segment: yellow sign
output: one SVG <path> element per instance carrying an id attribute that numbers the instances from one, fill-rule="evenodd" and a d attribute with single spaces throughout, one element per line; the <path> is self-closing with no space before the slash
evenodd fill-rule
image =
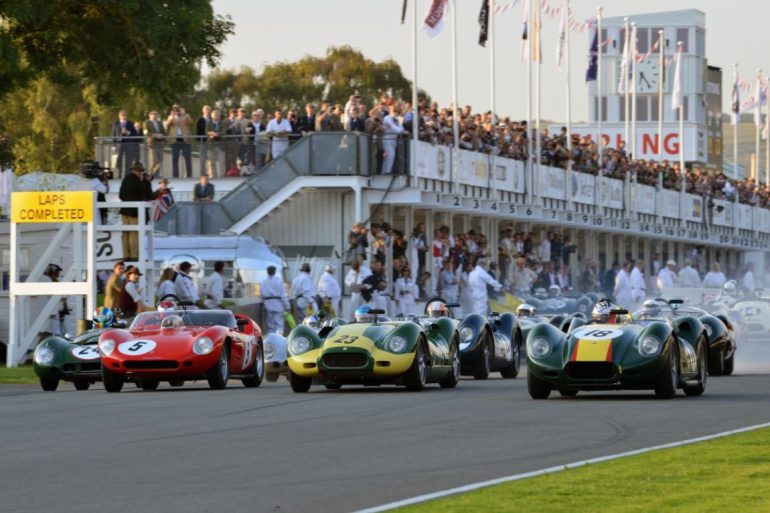
<path id="1" fill-rule="evenodd" d="M 39 192 L 13 192 L 11 199 L 11 221 L 17 223 L 68 223 L 93 221 L 95 192 L 91 191 L 41 191 Z"/>

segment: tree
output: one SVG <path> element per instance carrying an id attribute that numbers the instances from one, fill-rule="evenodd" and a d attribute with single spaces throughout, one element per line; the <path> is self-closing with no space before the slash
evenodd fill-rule
<path id="1" fill-rule="evenodd" d="M 216 16 L 208 0 L 167 0 L 160 2 L 149 0 L 4 0 L 0 5 L 0 92 L 7 107 L 11 101 L 17 103 L 12 110 L 22 117 L 3 114 L 1 122 L 6 128 L 14 156 L 19 152 L 25 155 L 20 171 L 25 171 L 32 155 L 41 162 L 56 162 L 58 169 L 68 168 L 92 154 L 92 148 L 68 137 L 88 138 L 105 114 L 128 103 L 148 105 L 167 105 L 191 93 L 200 76 L 200 64 L 202 60 L 215 67 L 220 55 L 219 47 L 233 31 L 233 24 L 229 17 Z M 47 94 L 54 91 L 63 94 L 64 98 L 54 98 Z M 28 109 L 45 105 L 43 114 Z M 70 105 L 57 105 L 66 98 Z M 65 125 L 74 130 L 68 134 Z"/>

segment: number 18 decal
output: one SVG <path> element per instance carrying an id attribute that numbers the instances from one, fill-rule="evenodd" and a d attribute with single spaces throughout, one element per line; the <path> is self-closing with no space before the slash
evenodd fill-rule
<path id="1" fill-rule="evenodd" d="M 122 343 L 118 347 L 118 351 L 123 354 L 130 355 L 143 355 L 152 351 L 156 346 L 156 342 L 149 340 L 134 340 Z"/>

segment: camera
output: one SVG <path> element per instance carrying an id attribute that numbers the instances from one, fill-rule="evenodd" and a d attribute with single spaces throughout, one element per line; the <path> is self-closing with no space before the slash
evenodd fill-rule
<path id="1" fill-rule="evenodd" d="M 85 161 L 80 164 L 80 169 L 81 173 L 85 178 L 90 179 L 96 178 L 105 179 L 112 179 L 112 173 L 109 168 L 100 166 L 98 162 L 93 160 L 88 160 L 90 161 Z"/>

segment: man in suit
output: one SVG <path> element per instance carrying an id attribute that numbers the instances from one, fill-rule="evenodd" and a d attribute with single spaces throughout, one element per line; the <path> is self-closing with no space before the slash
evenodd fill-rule
<path id="1" fill-rule="evenodd" d="M 193 123 L 190 117 L 183 108 L 175 104 L 172 109 L 166 121 L 168 141 L 172 143 L 172 171 L 174 179 L 180 177 L 179 172 L 179 159 L 180 155 L 185 159 L 186 170 L 184 177 L 191 176 L 192 172 L 191 147 L 191 127 Z"/>
<path id="2" fill-rule="evenodd" d="M 126 110 L 121 110 L 118 115 L 118 120 L 114 123 L 112 132 L 114 148 L 117 153 L 117 158 L 116 167 L 121 176 L 126 176 L 129 168 L 138 158 L 139 153 L 138 150 L 139 143 L 137 137 L 140 135 L 135 126 L 128 118 Z"/>
<path id="3" fill-rule="evenodd" d="M 315 131 L 315 124 L 316 120 L 315 111 L 315 107 L 312 103 L 308 103 L 305 107 L 306 114 L 298 118 L 297 123 L 297 128 L 302 135 L 306 135 L 310 132 Z"/>
<path id="4" fill-rule="evenodd" d="M 152 174 L 156 175 L 160 173 L 162 165 L 165 136 L 164 128 L 157 111 L 150 111 L 148 119 L 143 122 L 143 133 L 146 138 L 146 142 L 148 150 L 148 165 Z"/>
<path id="5" fill-rule="evenodd" d="M 214 185 L 209 182 L 208 175 L 203 175 L 201 175 L 199 183 L 194 186 L 193 195 L 193 202 L 213 202 L 215 190 Z"/>
<path id="6" fill-rule="evenodd" d="M 252 129 L 250 137 L 251 146 L 249 154 L 249 163 L 253 165 L 256 171 L 262 166 L 264 151 L 261 136 L 266 130 L 266 124 L 263 119 L 265 113 L 260 109 L 252 111 L 251 126 Z"/>
<path id="7" fill-rule="evenodd" d="M 206 161 L 207 157 L 207 132 L 206 127 L 211 118 L 211 107 L 205 104 L 202 108 L 201 116 L 197 121 L 195 131 L 196 141 L 199 146 L 200 158 L 201 161 Z"/>
<path id="8" fill-rule="evenodd" d="M 207 143 L 208 149 L 206 157 L 207 173 L 209 177 L 218 178 L 224 175 L 224 160 L 221 137 L 224 132 L 224 123 L 221 119 L 221 115 L 219 109 L 214 109 L 211 113 L 211 117 L 207 123 L 206 130 L 208 141 Z"/>
<path id="9" fill-rule="evenodd" d="M 351 110 L 351 116 L 348 122 L 348 131 L 352 131 L 365 132 L 365 119 L 361 116 L 357 107 Z"/>

